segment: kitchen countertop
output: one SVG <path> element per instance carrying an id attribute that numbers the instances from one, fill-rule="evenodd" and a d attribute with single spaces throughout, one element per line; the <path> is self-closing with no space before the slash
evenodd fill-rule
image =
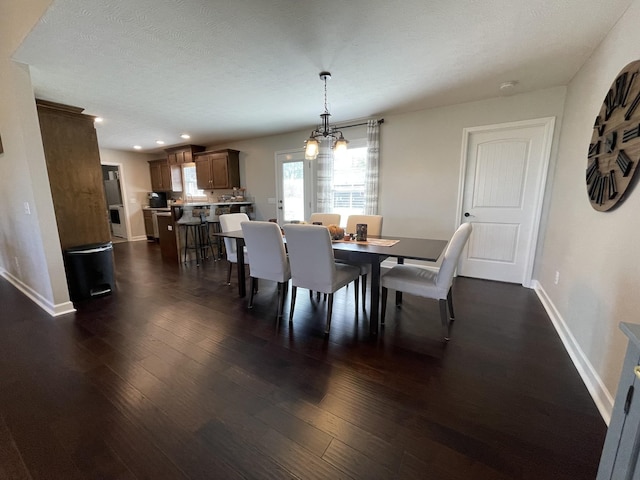
<path id="1" fill-rule="evenodd" d="M 144 206 L 143 209 L 144 210 L 162 211 L 166 212 L 170 212 L 172 208 L 168 207 L 154 207 Z"/>
<path id="2" fill-rule="evenodd" d="M 173 207 L 193 207 L 215 205 L 215 206 L 238 205 L 249 205 L 254 203 L 250 201 L 230 201 L 228 202 L 203 202 L 181 203 L 175 203 L 170 206 Z"/>

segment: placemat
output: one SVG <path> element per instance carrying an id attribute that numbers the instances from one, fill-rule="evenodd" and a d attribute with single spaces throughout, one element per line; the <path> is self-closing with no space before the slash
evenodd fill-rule
<path id="1" fill-rule="evenodd" d="M 349 243 L 353 243 L 363 245 L 387 246 L 393 246 L 401 240 L 387 239 L 375 239 L 371 238 L 366 241 L 347 240 L 341 239 L 343 240 L 333 240 L 333 242 Z"/>

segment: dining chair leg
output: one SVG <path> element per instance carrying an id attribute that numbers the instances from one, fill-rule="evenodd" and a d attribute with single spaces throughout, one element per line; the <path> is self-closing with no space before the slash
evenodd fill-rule
<path id="1" fill-rule="evenodd" d="M 382 287 L 381 292 L 381 312 L 380 321 L 381 325 L 385 324 L 386 309 L 387 301 L 388 290 L 386 287 Z"/>
<path id="2" fill-rule="evenodd" d="M 450 324 L 448 316 L 447 307 L 447 299 L 439 299 L 439 305 L 442 328 L 444 339 L 446 341 L 448 341 L 450 337 Z"/>
<path id="3" fill-rule="evenodd" d="M 354 281 L 354 287 L 355 307 L 355 312 L 356 316 L 358 315 L 359 287 L 359 283 L 360 279 L 356 278 Z"/>
<path id="4" fill-rule="evenodd" d="M 282 316 L 284 297 L 285 288 L 285 284 L 279 281 L 277 286 L 278 292 L 278 300 L 277 315 L 277 319 L 280 319 Z"/>
<path id="5" fill-rule="evenodd" d="M 362 283 L 362 310 L 365 311 L 366 309 L 366 296 L 367 278 L 367 274 L 363 274 L 361 277 Z"/>
<path id="6" fill-rule="evenodd" d="M 232 265 L 234 265 L 230 262 L 228 262 L 229 264 L 227 278 L 227 285 L 231 285 L 231 281 Z"/>
<path id="7" fill-rule="evenodd" d="M 450 288 L 447 295 L 447 299 L 450 317 L 451 321 L 455 321 L 455 316 L 453 306 L 452 293 L 452 289 Z"/>
<path id="8" fill-rule="evenodd" d="M 330 293 L 328 296 L 327 315 L 325 333 L 327 335 L 329 334 L 331 322 L 332 315 L 333 297 L 333 293 Z"/>
<path id="9" fill-rule="evenodd" d="M 256 289 L 254 288 L 255 286 L 255 280 L 257 280 L 253 277 L 250 277 L 250 296 L 248 306 L 249 309 L 253 308 L 253 302 L 254 296 Z"/>
<path id="10" fill-rule="evenodd" d="M 289 318 L 289 323 L 293 323 L 293 318 L 295 303 L 297 288 L 296 286 L 292 286 L 291 295 L 290 313 Z"/>

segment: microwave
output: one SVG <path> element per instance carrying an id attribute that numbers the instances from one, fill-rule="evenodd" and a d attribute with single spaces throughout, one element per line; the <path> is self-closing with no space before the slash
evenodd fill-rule
<path id="1" fill-rule="evenodd" d="M 167 192 L 148 192 L 148 199 L 149 207 L 154 208 L 167 208 Z"/>

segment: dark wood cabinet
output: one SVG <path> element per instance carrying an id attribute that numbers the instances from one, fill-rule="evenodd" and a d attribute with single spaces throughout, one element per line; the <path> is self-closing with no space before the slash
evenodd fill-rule
<path id="1" fill-rule="evenodd" d="M 182 146 L 169 148 L 164 150 L 167 154 L 167 161 L 168 165 L 180 165 L 184 163 L 191 163 L 194 161 L 193 157 L 195 153 L 204 151 L 206 147 L 195 145 L 184 145 Z"/>
<path id="2" fill-rule="evenodd" d="M 40 128 L 59 237 L 62 249 L 108 242 L 111 238 L 97 137 L 94 125 L 94 117 L 82 114 L 83 109 L 36 99 Z"/>
<path id="3" fill-rule="evenodd" d="M 152 191 L 172 191 L 171 171 L 166 159 L 160 159 L 158 160 L 149 161 L 151 181 Z"/>
<path id="4" fill-rule="evenodd" d="M 147 237 L 147 239 L 153 239 L 154 237 L 153 213 L 151 210 L 143 210 L 144 223 L 145 229 L 145 233 Z"/>
<path id="5" fill-rule="evenodd" d="M 226 150 L 202 152 L 194 155 L 194 159 L 196 166 L 197 185 L 199 189 L 205 190 L 222 189 L 228 189 L 240 186 L 239 159 L 239 151 L 227 149 Z"/>
<path id="6" fill-rule="evenodd" d="M 179 263 L 177 240 L 175 230 L 174 232 L 175 225 L 170 213 L 158 214 L 157 219 L 159 234 L 159 240 L 161 252 L 161 257 L 165 260 L 173 264 Z"/>

